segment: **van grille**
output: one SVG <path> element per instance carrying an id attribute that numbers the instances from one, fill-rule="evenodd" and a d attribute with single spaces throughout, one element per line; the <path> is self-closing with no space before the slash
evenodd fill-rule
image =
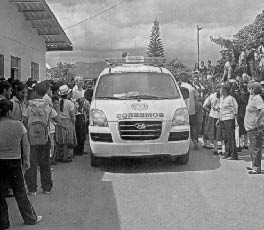
<path id="1" fill-rule="evenodd" d="M 162 128 L 162 122 L 160 121 L 120 121 L 119 124 L 119 130 L 121 139 L 126 140 L 136 140 L 134 141 L 143 140 L 154 140 L 159 138 L 161 134 Z"/>

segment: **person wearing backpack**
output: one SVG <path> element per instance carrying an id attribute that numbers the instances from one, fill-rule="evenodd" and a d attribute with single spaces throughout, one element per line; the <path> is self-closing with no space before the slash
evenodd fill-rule
<path id="1" fill-rule="evenodd" d="M 30 167 L 30 163 L 29 158 L 30 152 L 27 134 L 27 131 L 24 126 L 20 121 L 13 120 L 9 117 L 9 113 L 12 109 L 12 103 L 7 99 L 2 99 L 0 102 L 0 229 L 8 229 L 10 226 L 8 211 L 8 204 L 5 199 L 8 186 L 12 188 L 19 210 L 25 225 L 33 225 L 37 224 L 42 221 L 42 216 L 37 216 L 35 211 L 32 205 L 27 196 L 24 181 L 22 167 L 26 170 Z M 21 157 L 22 153 L 24 160 L 22 163 Z M 21 151 L 21 147 L 23 147 L 23 153 Z"/>
<path id="2" fill-rule="evenodd" d="M 29 101 L 29 104 L 23 114 L 24 123 L 28 131 L 28 134 L 31 152 L 30 157 L 30 161 L 31 165 L 29 170 L 25 174 L 25 179 L 28 189 L 28 195 L 36 195 L 37 191 L 37 166 L 40 165 L 40 172 L 41 186 L 44 194 L 50 194 L 53 184 L 51 176 L 50 157 L 50 147 L 49 132 L 48 127 L 51 119 L 60 124 L 60 120 L 56 111 L 51 107 L 47 104 L 43 98 L 47 91 L 47 85 L 44 81 L 35 85 L 33 90 L 34 92 L 34 100 Z"/>

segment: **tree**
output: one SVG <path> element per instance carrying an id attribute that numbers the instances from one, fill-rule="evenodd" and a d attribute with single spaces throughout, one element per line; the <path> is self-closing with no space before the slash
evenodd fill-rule
<path id="1" fill-rule="evenodd" d="M 74 65 L 72 64 L 59 62 L 58 64 L 57 62 L 57 66 L 49 69 L 47 69 L 47 77 L 48 75 L 51 80 L 59 81 L 63 81 L 66 84 L 70 82 L 73 77 L 74 79 L 74 74 L 70 72 L 74 67 Z"/>
<path id="2" fill-rule="evenodd" d="M 165 67 L 172 73 L 175 78 L 176 79 L 180 79 L 180 75 L 183 73 L 185 73 L 191 76 L 191 74 L 192 70 L 184 65 L 181 61 L 176 58 L 177 59 L 174 59 L 167 63 Z"/>
<path id="3" fill-rule="evenodd" d="M 248 25 L 241 29 L 234 35 L 232 39 L 227 39 L 220 37 L 216 38 L 210 37 L 211 41 L 217 44 L 230 50 L 233 49 L 237 52 L 240 53 L 242 49 L 246 48 L 247 45 L 257 48 L 260 44 L 260 37 L 264 38 L 264 11 L 262 11 L 262 13 L 257 15 L 257 16 L 254 22 Z"/>
<path id="4" fill-rule="evenodd" d="M 164 51 L 162 43 L 160 36 L 160 31 L 159 22 L 157 18 L 156 17 L 153 23 L 154 24 L 151 31 L 150 40 L 148 45 L 147 52 L 146 53 L 148 57 L 160 57 L 164 58 Z"/>

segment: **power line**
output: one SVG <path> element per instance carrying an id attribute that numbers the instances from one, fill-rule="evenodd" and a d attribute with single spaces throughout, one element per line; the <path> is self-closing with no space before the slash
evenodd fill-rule
<path id="1" fill-rule="evenodd" d="M 66 30 L 72 28 L 85 22 L 95 18 L 96 17 L 101 15 L 114 8 L 124 3 L 126 0 L 124 0 L 120 2 L 114 5 L 113 5 L 110 7 L 94 15 L 79 22 L 70 26 L 65 28 L 64 30 Z"/>

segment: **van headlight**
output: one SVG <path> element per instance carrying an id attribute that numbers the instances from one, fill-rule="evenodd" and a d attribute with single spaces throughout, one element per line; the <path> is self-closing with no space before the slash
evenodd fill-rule
<path id="1" fill-rule="evenodd" d="M 189 124 L 189 114 L 187 109 L 185 108 L 179 108 L 181 109 L 177 109 L 174 114 L 172 121 L 172 126 L 176 126 L 187 125 Z"/>
<path id="2" fill-rule="evenodd" d="M 93 109 L 90 111 L 90 115 L 89 117 L 90 121 L 90 125 L 92 126 L 107 127 L 109 126 L 108 123 L 107 119 L 103 111 L 95 109 Z"/>

